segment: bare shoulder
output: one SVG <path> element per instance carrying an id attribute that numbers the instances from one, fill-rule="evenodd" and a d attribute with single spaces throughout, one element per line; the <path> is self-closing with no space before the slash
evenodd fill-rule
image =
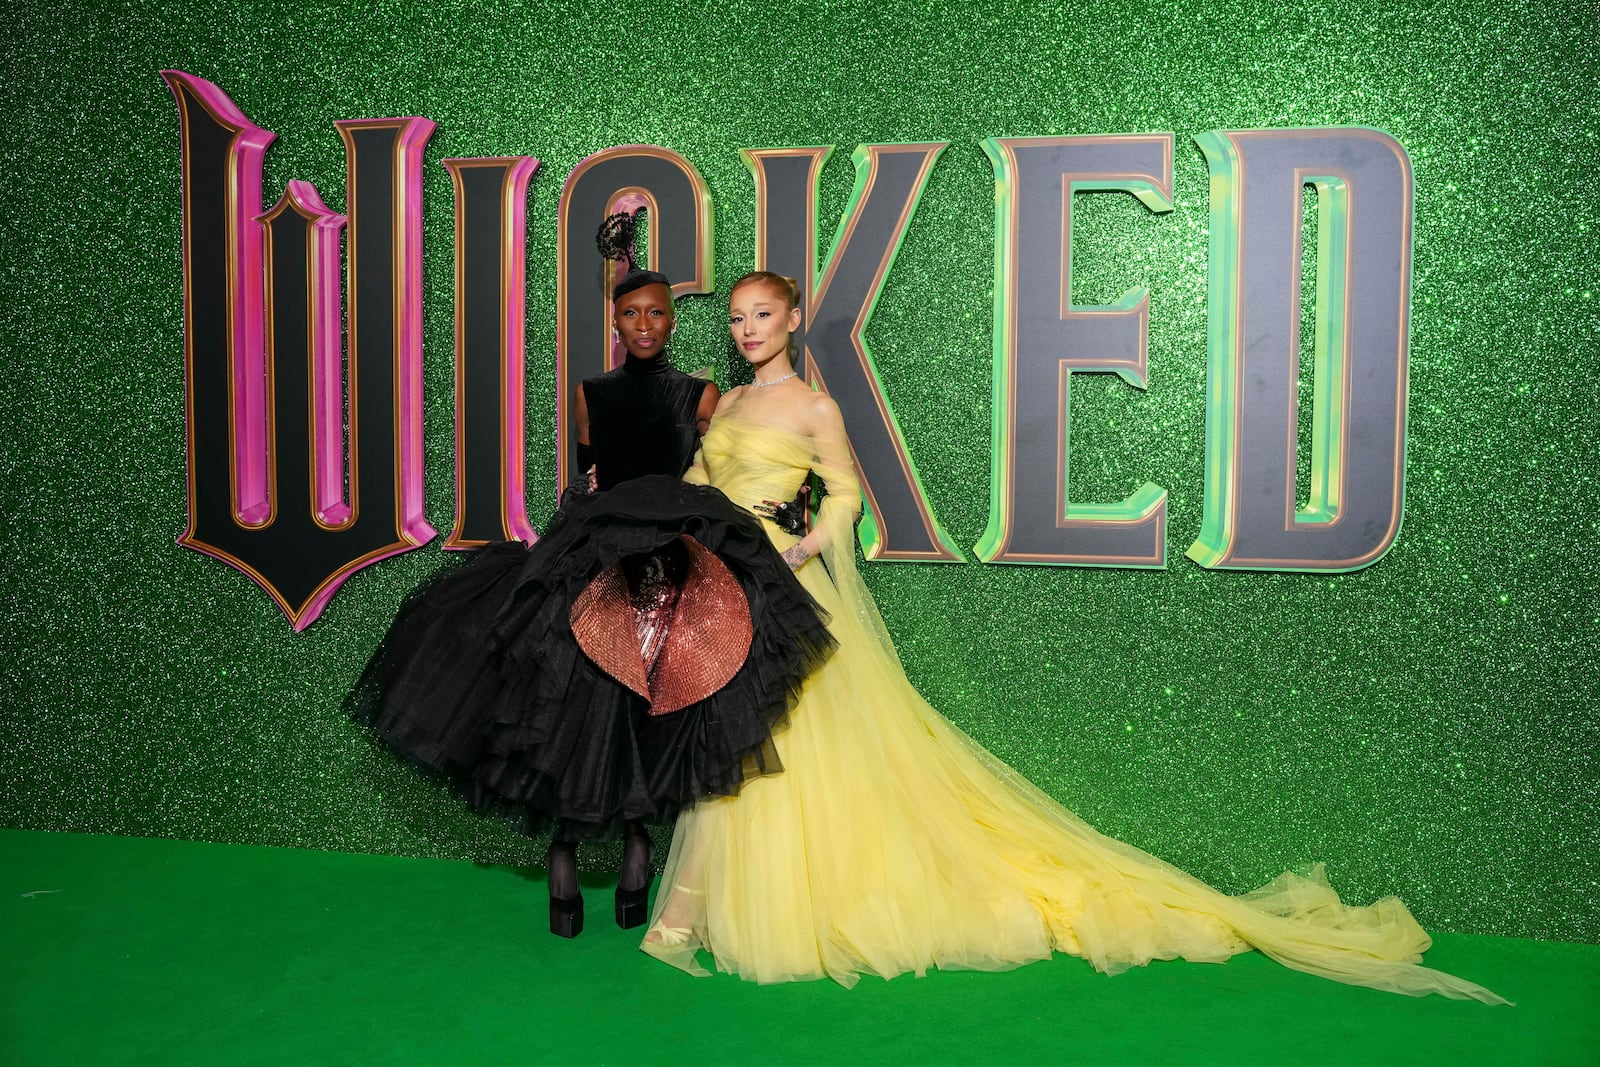
<path id="1" fill-rule="evenodd" d="M 738 398 L 743 397 L 747 386 L 739 385 L 721 393 L 717 406 L 717 412 L 724 412 L 736 402 Z"/>
<path id="2" fill-rule="evenodd" d="M 707 380 L 704 385 L 696 409 L 696 425 L 701 434 L 706 432 L 721 403 L 721 396 L 717 386 L 713 381 Z"/>
<path id="3" fill-rule="evenodd" d="M 842 415 L 836 402 L 833 398 L 822 392 L 812 392 L 806 403 L 805 410 L 809 429 L 815 434 L 840 429 L 843 424 Z"/>

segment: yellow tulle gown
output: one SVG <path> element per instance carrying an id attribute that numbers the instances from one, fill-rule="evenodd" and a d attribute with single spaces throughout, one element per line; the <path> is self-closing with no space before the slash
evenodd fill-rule
<path id="1" fill-rule="evenodd" d="M 798 578 L 828 612 L 839 649 L 810 679 L 775 741 L 784 770 L 746 783 L 739 795 L 701 801 L 679 817 L 644 950 L 694 975 L 707 975 L 695 952 L 708 949 L 718 969 L 764 983 L 829 977 L 849 987 L 862 975 L 924 974 L 928 968 L 1000 970 L 1065 952 L 1112 973 L 1159 958 L 1217 962 L 1254 947 L 1288 966 L 1337 980 L 1415 995 L 1433 993 L 1503 1004 L 1494 992 L 1417 963 L 1430 940 L 1397 897 L 1359 908 L 1343 904 L 1317 867 L 1303 876 L 1288 872 L 1261 889 L 1233 898 L 1148 854 L 1099 833 L 997 759 L 927 704 L 907 679 L 854 563 L 854 521 L 860 497 L 847 442 L 817 440 L 720 414 L 709 428 L 695 472 L 742 506 L 792 498 L 809 469 L 817 471 L 830 489 L 817 520 L 825 551 L 799 568 Z M 779 550 L 796 539 L 767 522 Z"/>

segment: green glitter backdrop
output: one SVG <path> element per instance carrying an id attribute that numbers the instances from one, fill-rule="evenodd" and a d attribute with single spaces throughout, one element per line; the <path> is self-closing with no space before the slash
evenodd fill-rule
<path id="1" fill-rule="evenodd" d="M 615 143 L 659 142 L 691 158 L 713 190 L 722 284 L 750 265 L 755 210 L 739 147 L 838 144 L 824 176 L 821 231 L 830 233 L 852 185 L 849 152 L 858 142 L 948 140 L 867 333 L 937 514 L 963 547 L 982 533 L 987 504 L 994 188 L 983 137 L 1162 130 L 1178 133 L 1174 213 L 1154 217 L 1126 194 L 1079 197 L 1075 296 L 1105 302 L 1140 283 L 1151 289 L 1149 393 L 1093 376 L 1073 388 L 1073 499 L 1120 499 L 1147 477 L 1170 490 L 1169 566 L 1164 572 L 877 564 L 865 568 L 913 679 L 944 712 L 1093 823 L 1235 892 L 1318 858 L 1352 898 L 1400 892 L 1433 928 L 1600 941 L 1600 811 L 1597 806 L 1595 491 L 1596 205 L 1584 191 L 1600 156 L 1593 8 L 1528 2 L 1115 4 L 658 3 L 635 9 L 600 4 L 118 5 L 67 0 L 11 9 L 0 196 L 4 275 L 4 718 L 0 722 L 0 823 L 22 826 L 530 862 L 539 848 L 378 751 L 339 711 L 339 700 L 404 592 L 442 561 L 432 546 L 356 574 L 309 632 L 297 636 L 269 599 L 240 573 L 173 544 L 185 516 L 177 117 L 158 69 L 173 66 L 213 80 L 278 140 L 267 155 L 267 203 L 294 177 L 312 180 L 335 211 L 343 205 L 343 156 L 333 120 L 421 113 L 440 125 L 427 150 L 424 229 L 427 515 L 448 530 L 452 501 L 452 203 L 443 157 L 531 153 L 544 161 L 529 192 L 529 497 L 536 521 L 552 506 L 555 208 L 564 174 L 584 156 Z M 1375 567 L 1345 576 L 1205 572 L 1181 557 L 1201 520 L 1207 179 L 1193 135 L 1207 129 L 1346 124 L 1380 126 L 1408 146 L 1416 172 L 1416 228 L 1407 509 L 1396 547 Z M 684 300 L 676 358 L 731 378 L 720 296 Z"/>

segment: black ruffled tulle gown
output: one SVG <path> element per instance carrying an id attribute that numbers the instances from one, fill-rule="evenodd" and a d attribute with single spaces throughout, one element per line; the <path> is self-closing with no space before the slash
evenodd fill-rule
<path id="1" fill-rule="evenodd" d="M 681 481 L 697 447 L 696 412 L 706 382 L 675 370 L 663 358 L 629 358 L 624 367 L 583 383 L 599 490 L 563 504 L 533 547 L 514 542 L 490 544 L 410 594 L 346 703 L 399 753 L 455 778 L 477 806 L 509 805 L 525 810 L 529 833 L 553 823 L 558 838 L 613 837 L 630 819 L 667 820 L 699 796 L 732 794 L 748 776 L 781 770 L 771 738 L 809 671 L 833 650 L 825 616 L 782 561 L 755 516 L 735 506 L 718 490 Z"/>

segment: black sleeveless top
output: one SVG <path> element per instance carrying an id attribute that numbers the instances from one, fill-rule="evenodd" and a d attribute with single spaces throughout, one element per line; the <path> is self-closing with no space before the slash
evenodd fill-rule
<path id="1" fill-rule="evenodd" d="M 682 373 L 671 365 L 664 352 L 650 359 L 638 359 L 629 354 L 623 367 L 582 382 L 589 421 L 589 438 L 595 451 L 597 487 L 604 490 L 631 479 L 656 473 L 680 477 L 691 465 L 698 440 L 696 413 L 708 381 Z"/>

